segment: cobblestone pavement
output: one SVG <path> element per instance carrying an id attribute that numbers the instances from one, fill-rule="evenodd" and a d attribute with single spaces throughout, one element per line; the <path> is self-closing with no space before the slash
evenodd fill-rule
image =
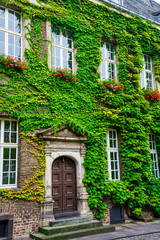
<path id="1" fill-rule="evenodd" d="M 160 233 L 155 233 L 157 234 L 152 234 L 137 236 L 133 237 L 121 238 L 118 240 L 160 240 Z"/>

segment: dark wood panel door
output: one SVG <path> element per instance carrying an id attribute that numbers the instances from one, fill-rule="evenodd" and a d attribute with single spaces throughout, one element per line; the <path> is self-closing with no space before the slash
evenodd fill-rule
<path id="1" fill-rule="evenodd" d="M 76 211 L 76 170 L 75 163 L 70 159 L 66 157 L 59 157 L 53 162 L 52 171 L 52 194 L 54 202 L 54 213 L 69 212 Z"/>

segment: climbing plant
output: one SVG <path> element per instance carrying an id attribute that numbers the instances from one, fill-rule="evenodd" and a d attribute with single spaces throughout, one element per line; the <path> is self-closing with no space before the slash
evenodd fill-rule
<path id="1" fill-rule="evenodd" d="M 110 198 L 114 203 L 126 205 L 134 214 L 139 215 L 145 206 L 149 207 L 155 212 L 160 214 L 159 204 L 160 200 L 160 184 L 159 179 L 155 179 L 150 172 L 149 133 L 155 133 L 158 148 L 160 149 L 160 108 L 159 101 L 151 101 L 145 98 L 140 86 L 140 72 L 143 66 L 142 57 L 144 53 L 152 56 L 156 80 L 160 83 L 160 31 L 156 26 L 145 20 L 131 14 L 125 15 L 118 9 L 110 8 L 108 4 L 104 3 L 100 5 L 86 0 L 46 0 L 42 2 L 38 0 L 36 5 L 26 0 L 1 0 L 21 9 L 23 18 L 31 19 L 31 23 L 24 27 L 29 31 L 26 35 L 30 48 L 25 50 L 25 56 L 28 66 L 20 71 L 15 67 L 5 67 L 0 63 L 0 78 L 4 79 L 0 85 L 0 113 L 8 112 L 9 116 L 16 116 L 19 121 L 23 138 L 38 149 L 38 154 L 32 153 L 39 162 L 39 169 L 35 169 L 35 174 L 20 191 L 15 193 L 11 190 L 0 190 L 3 197 L 14 199 L 24 199 L 34 201 L 40 201 L 44 198 L 43 181 L 45 162 L 44 143 L 28 132 L 52 127 L 56 130 L 58 125 L 69 126 L 78 133 L 87 135 L 86 146 L 86 155 L 84 159 L 85 174 L 83 182 L 87 188 L 89 196 L 88 200 L 90 208 L 93 209 L 97 218 L 104 218 L 106 206 L 106 198 Z M 53 25 L 58 26 L 62 29 L 67 29 L 71 31 L 76 52 L 77 71 L 71 82 L 59 69 L 58 73 L 48 68 L 47 54 L 44 54 L 43 48 L 50 45 L 50 41 L 43 37 L 43 21 L 51 21 Z M 120 151 L 123 168 L 123 179 L 119 181 L 108 181 L 106 132 L 109 127 L 116 128 L 122 136 Z M 103 84 L 99 81 L 100 75 L 98 70 L 101 61 L 100 46 L 102 39 L 107 42 L 114 42 L 118 47 L 117 57 L 118 79 L 119 83 L 112 88 L 113 83 Z M 56 79 L 62 74 L 62 79 Z M 119 86 L 117 91 L 112 90 Z"/>

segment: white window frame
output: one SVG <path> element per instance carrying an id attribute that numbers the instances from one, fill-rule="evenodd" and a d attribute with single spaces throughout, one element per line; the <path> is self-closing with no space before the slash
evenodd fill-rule
<path id="1" fill-rule="evenodd" d="M 18 122 L 14 119 L 9 119 L 3 118 L 5 119 L 0 119 L 0 126 L 1 124 L 0 133 L 0 188 L 12 188 L 17 187 L 17 177 L 18 161 Z M 15 177 L 15 184 L 2 184 L 3 172 L 3 156 L 4 148 L 10 148 L 8 149 L 15 148 L 16 150 L 16 168 L 14 172 L 16 172 Z M 17 139 L 16 143 L 4 143 L 4 123 L 5 121 L 9 121 L 9 122 L 13 121 L 17 123 L 16 125 L 17 127 L 17 131 L 15 132 L 16 134 L 16 141 Z M 9 167 L 10 165 L 10 158 L 9 160 Z M 8 172 L 10 173 L 10 169 Z M 11 133 L 11 130 L 10 131 Z"/>
<path id="2" fill-rule="evenodd" d="M 8 50 L 9 43 L 8 40 L 8 34 L 11 34 L 15 36 L 20 37 L 21 41 L 21 49 L 20 54 L 21 54 L 20 58 L 22 57 L 22 18 L 20 14 L 18 14 L 20 13 L 12 9 L 10 9 L 0 5 L 0 7 L 4 9 L 5 11 L 5 28 L 0 27 L 0 31 L 5 33 L 5 50 L 4 54 L 9 55 Z M 20 15 L 20 16 L 21 32 L 19 33 L 18 33 L 14 31 L 9 30 L 8 27 L 8 21 L 9 23 L 8 16 L 8 11 L 11 11 Z M 14 58 L 15 56 L 15 52 L 13 56 Z"/>
<path id="3" fill-rule="evenodd" d="M 154 84 L 152 83 L 154 83 L 153 79 L 154 79 L 153 75 L 153 71 L 152 60 L 151 56 L 145 55 L 144 54 L 143 59 L 144 63 L 143 70 L 141 73 L 141 87 L 145 89 L 148 87 L 151 87 L 149 88 L 154 89 Z M 147 69 L 146 66 L 146 64 L 145 57 L 150 59 L 150 61 L 151 69 Z M 147 73 L 149 75 L 151 75 L 151 81 L 148 82 L 148 79 L 146 77 Z"/>
<path id="4" fill-rule="evenodd" d="M 152 160 L 151 165 L 151 171 L 153 171 L 155 178 L 159 178 L 159 171 L 158 158 L 156 146 L 155 136 L 154 134 L 150 134 L 149 138 L 150 154 L 153 155 L 153 160 L 151 156 L 151 162 Z"/>
<path id="5" fill-rule="evenodd" d="M 52 26 L 51 28 L 51 32 L 52 38 L 51 36 L 52 41 L 51 39 L 52 45 L 52 68 L 55 69 L 57 68 L 57 66 L 58 65 L 54 64 L 53 59 L 53 48 L 56 47 L 54 48 L 59 48 L 60 50 L 60 66 L 58 66 L 62 69 L 67 67 L 64 67 L 63 65 L 63 50 L 65 50 L 71 53 L 72 55 L 72 72 L 74 72 L 74 54 L 73 41 L 71 37 L 71 42 L 72 46 L 71 48 L 63 46 L 63 35 L 61 30 L 60 33 L 60 44 L 57 44 L 53 42 L 53 34 L 55 34 L 55 35 L 57 34 L 53 33 Z M 71 31 L 69 30 L 63 29 L 65 30 L 63 31 Z M 70 69 L 68 66 L 67 68 Z M 58 27 L 57 25 L 56 27 Z"/>
<path id="6" fill-rule="evenodd" d="M 110 1 L 115 3 L 116 4 L 123 6 L 123 0 L 110 0 Z"/>
<path id="7" fill-rule="evenodd" d="M 102 53 L 102 59 L 99 69 L 100 73 L 100 77 L 102 80 L 105 79 L 110 80 L 108 79 L 112 80 L 110 79 L 116 79 L 116 71 L 117 73 L 116 64 L 116 57 L 115 53 L 111 51 L 111 47 L 113 47 L 115 50 L 116 52 L 116 46 L 113 44 L 105 42 L 101 42 L 101 47 L 100 49 Z M 112 75 L 110 76 L 109 68 L 109 64 L 113 64 L 114 68 L 114 74 L 110 74 Z M 105 73 L 103 77 L 102 73 L 103 75 L 102 67 L 103 63 L 105 65 L 104 67 L 105 69 Z M 102 50 L 103 49 L 102 44 L 104 44 L 105 48 L 104 54 Z M 111 56 L 112 52 L 114 54 L 114 58 L 112 60 Z M 107 46 L 108 45 L 110 50 L 108 52 Z"/>
<path id="8" fill-rule="evenodd" d="M 106 151 L 107 150 L 108 157 L 107 161 L 108 159 L 108 166 L 109 180 L 112 180 L 117 181 L 115 180 L 120 180 L 120 174 L 119 159 L 118 143 L 118 139 L 117 132 L 115 129 L 108 129 L 107 132 L 107 147 Z M 115 154 L 116 152 L 117 158 L 115 161 L 114 159 L 114 168 L 112 171 L 111 164 L 111 153 Z M 110 146 L 110 140 L 113 139 L 116 141 L 116 147 L 112 146 Z M 115 138 L 110 138 L 109 133 L 110 131 L 115 133 Z M 114 172 L 114 176 L 115 178 L 113 179 L 112 178 L 112 172 Z M 115 175 L 116 177 L 116 172 L 118 172 L 118 177 L 116 178 Z M 115 163 L 117 163 L 117 168 L 116 170 Z"/>

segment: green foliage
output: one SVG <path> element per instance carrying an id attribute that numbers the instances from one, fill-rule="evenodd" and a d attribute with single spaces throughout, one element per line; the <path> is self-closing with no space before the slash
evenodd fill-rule
<path id="1" fill-rule="evenodd" d="M 89 196 L 88 202 L 91 209 L 93 209 L 97 218 L 104 218 L 106 206 L 105 201 L 108 196 L 116 204 L 123 204 L 131 209 L 133 213 L 140 214 L 144 206 L 149 206 L 160 215 L 159 203 L 160 201 L 159 180 L 152 179 L 150 171 L 150 161 L 148 141 L 150 132 L 156 133 L 157 143 L 160 150 L 160 108 L 159 101 L 149 103 L 144 97 L 143 93 L 140 89 L 140 72 L 143 65 L 142 56 L 144 52 L 153 56 L 156 79 L 160 82 L 160 33 L 159 29 L 150 23 L 135 16 L 130 15 L 126 16 L 117 10 L 111 10 L 107 4 L 101 5 L 95 4 L 87 0 L 58 0 L 54 1 L 44 0 L 45 4 L 35 5 L 26 0 L 8 0 L 4 2 L 21 7 L 24 18 L 32 19 L 33 24 L 26 26 L 28 33 L 27 37 L 30 47 L 24 52 L 28 63 L 27 71 L 20 72 L 15 69 L 0 67 L 0 71 L 9 77 L 5 78 L 2 73 L 0 77 L 4 79 L 4 83 L 0 83 L 0 113 L 5 111 L 11 116 L 17 116 L 26 141 L 29 137 L 32 145 L 33 137 L 26 132 L 54 126 L 55 132 L 58 125 L 63 124 L 71 127 L 79 133 L 87 135 L 86 148 L 86 155 L 84 159 L 85 175 L 83 181 L 87 189 Z M 52 75 L 47 65 L 47 56 L 43 54 L 44 44 L 48 41 L 42 37 L 42 23 L 46 19 L 63 29 L 71 29 L 76 51 L 76 59 L 78 68 L 76 74 L 77 82 L 67 82 Z M 109 90 L 99 83 L 99 76 L 98 69 L 101 61 L 100 46 L 102 39 L 117 44 L 119 48 L 117 54 L 118 62 L 118 80 L 123 84 L 124 89 L 115 93 Z M 120 150 L 123 166 L 123 181 L 109 181 L 107 171 L 106 132 L 108 127 L 115 127 L 123 137 Z M 35 200 L 40 201 L 44 195 L 42 178 L 44 174 L 45 162 L 44 150 L 40 147 L 38 155 L 33 153 L 39 162 L 39 168 L 32 179 L 20 191 L 15 193 L 10 190 L 0 190 L 1 194 L 5 197 L 18 199 Z M 35 138 L 34 142 L 40 141 Z"/>

